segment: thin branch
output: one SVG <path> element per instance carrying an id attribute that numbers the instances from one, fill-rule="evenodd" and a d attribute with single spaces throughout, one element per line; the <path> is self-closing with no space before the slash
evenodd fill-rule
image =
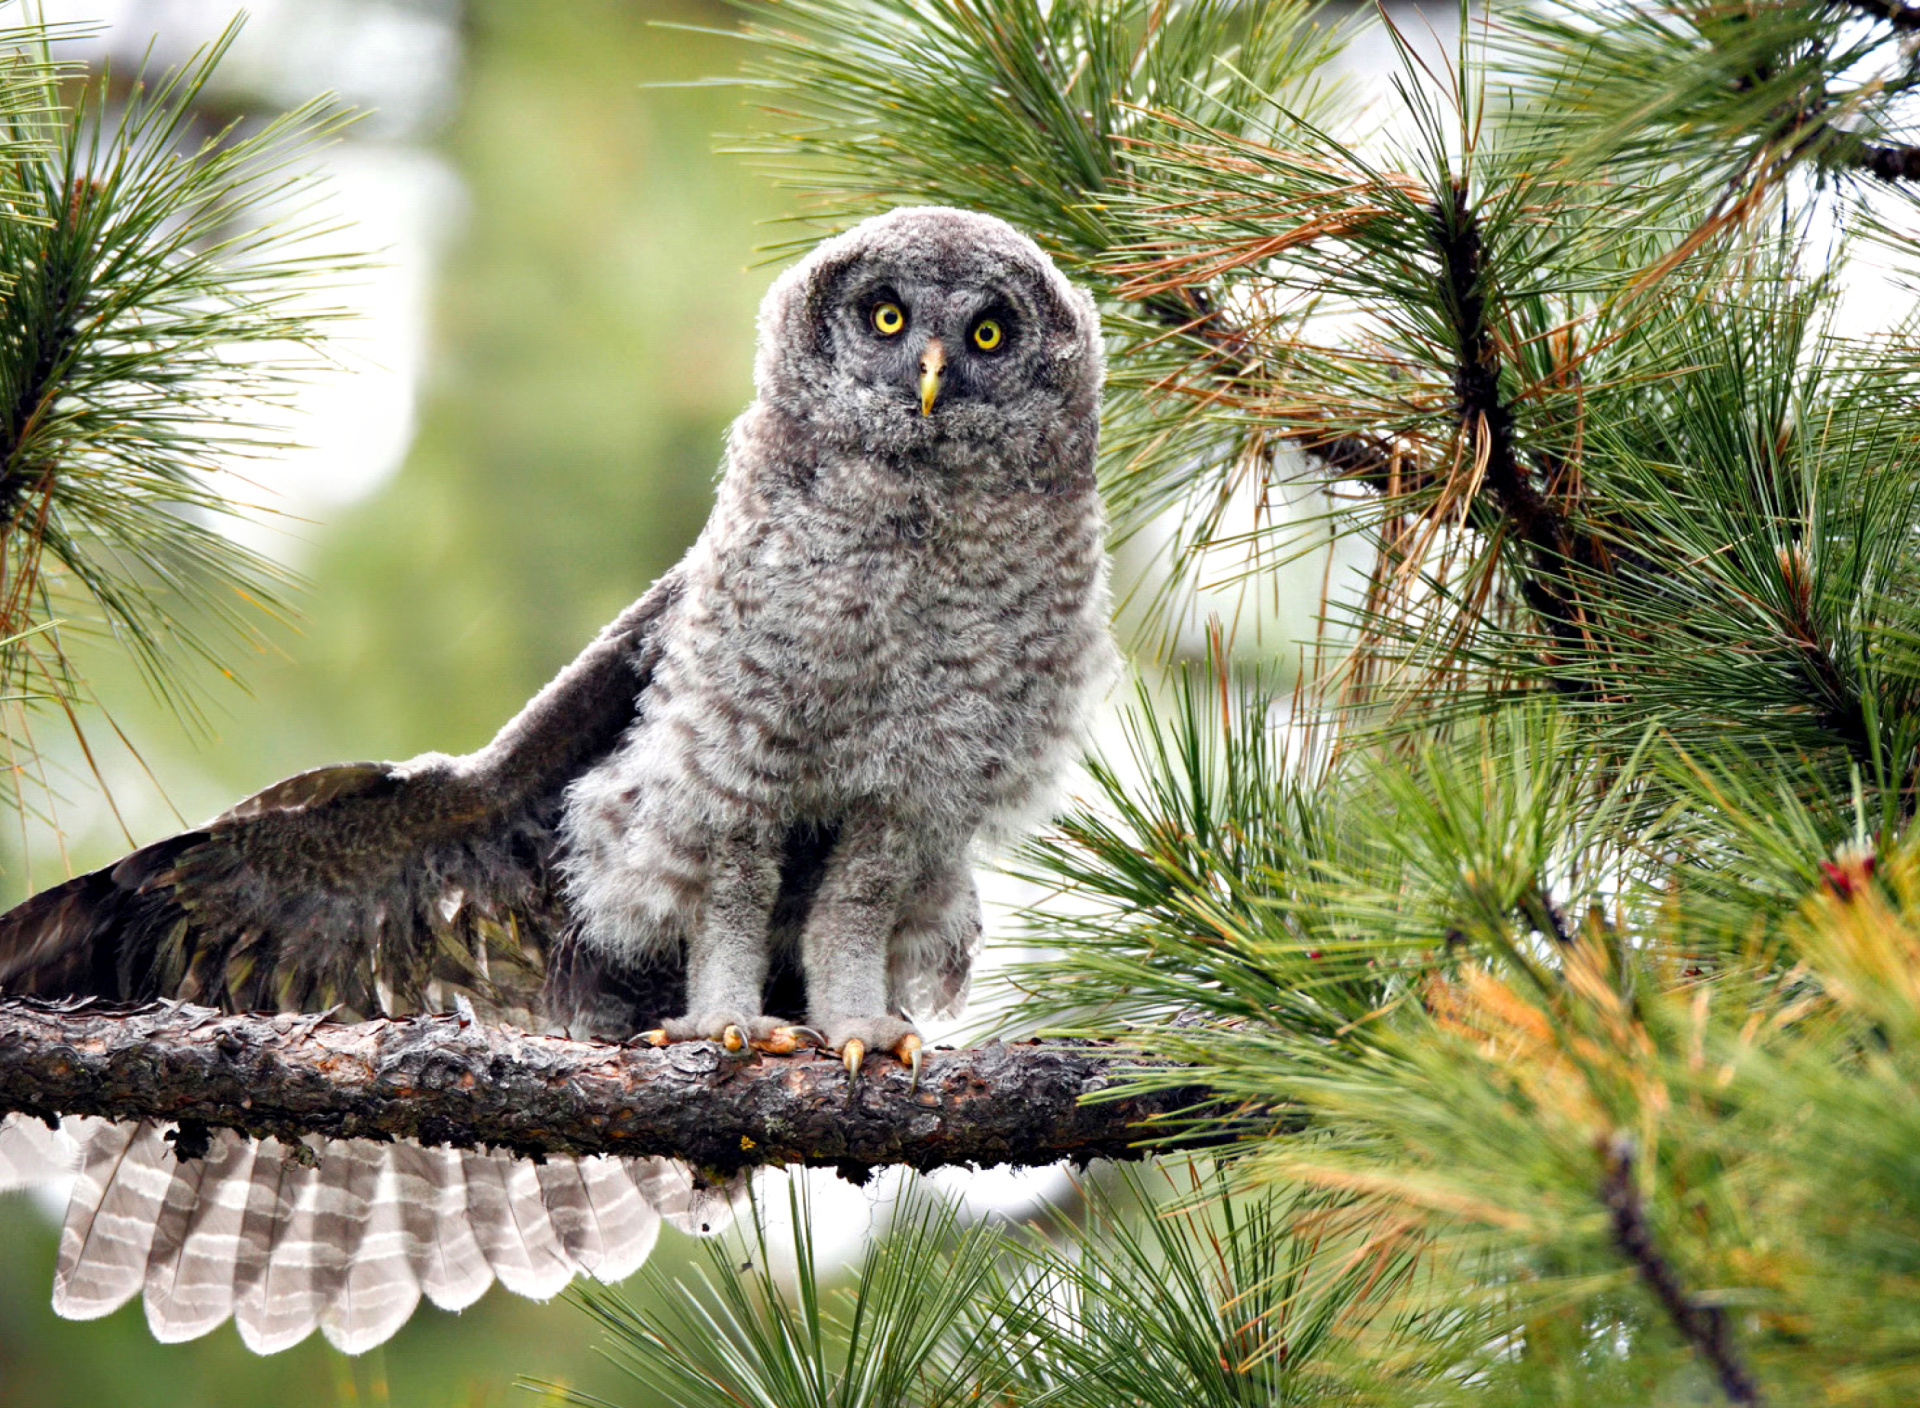
<path id="1" fill-rule="evenodd" d="M 410 1138 L 427 1144 L 502 1146 L 523 1154 L 669 1155 L 723 1175 L 752 1165 L 797 1163 L 833 1167 L 859 1182 L 878 1166 L 1015 1165 L 1144 1157 L 1143 1141 L 1176 1136 L 1180 1113 L 1207 1101 L 1199 1088 L 1099 1100 L 1143 1060 L 1091 1043 L 1030 1042 L 928 1052 L 917 1092 L 903 1066 L 888 1057 L 869 1057 L 856 1083 L 832 1055 L 731 1058 L 714 1042 L 630 1047 L 532 1034 L 445 1014 L 342 1025 L 317 1015 L 239 1014 L 171 1002 L 120 1009 L 89 1001 L 0 1000 L 0 1112 L 178 1121 L 195 1138 L 205 1127 L 230 1127 L 258 1137 Z"/>
<path id="2" fill-rule="evenodd" d="M 1632 1263 L 1679 1333 L 1710 1366 L 1728 1402 L 1745 1407 L 1761 1403 L 1758 1387 L 1741 1359 L 1722 1308 L 1698 1303 L 1685 1292 L 1671 1263 L 1663 1256 L 1646 1217 L 1633 1176 L 1634 1153 L 1631 1138 L 1617 1134 L 1606 1148 L 1607 1169 L 1599 1194 L 1609 1211 L 1613 1240 L 1620 1253 Z"/>
<path id="3" fill-rule="evenodd" d="M 1510 405 L 1500 396 L 1500 360 L 1488 309 L 1484 254 L 1478 218 L 1463 182 L 1456 181 L 1447 196 L 1430 206 L 1430 234 L 1442 263 L 1440 297 L 1455 342 L 1454 390 L 1461 433 L 1475 462 L 1484 461 L 1481 481 L 1515 540 L 1524 547 L 1528 567 L 1520 579 L 1521 596 L 1548 634 L 1575 651 L 1583 651 L 1586 637 L 1568 570 L 1576 556 L 1571 525 L 1539 489 L 1517 453 L 1515 420 Z"/>
<path id="4" fill-rule="evenodd" d="M 1189 335 L 1207 345 L 1217 355 L 1245 361 L 1253 355 L 1253 341 L 1245 331 L 1225 321 L 1204 286 L 1185 286 L 1177 293 L 1161 291 L 1139 301 L 1142 310 L 1164 326 Z M 1320 462 L 1336 477 L 1364 483 L 1385 494 L 1396 477 L 1393 449 L 1376 437 L 1357 432 L 1332 433 L 1321 439 L 1307 432 L 1289 437 L 1301 453 Z M 1244 367 L 1227 378 L 1234 383 L 1251 383 L 1252 368 Z"/>
<path id="5" fill-rule="evenodd" d="M 1865 143 L 1850 158 L 1849 164 L 1883 181 L 1920 181 L 1920 146 L 1904 144 L 1885 144 Z"/>

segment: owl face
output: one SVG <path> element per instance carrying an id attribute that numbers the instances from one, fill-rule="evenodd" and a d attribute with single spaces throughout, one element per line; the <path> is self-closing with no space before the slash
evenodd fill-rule
<path id="1" fill-rule="evenodd" d="M 1087 295 L 1067 282 L 1038 247 L 1001 220 L 943 208 L 914 208 L 875 218 L 824 244 L 776 284 L 762 310 L 760 379 L 761 399 L 800 413 L 812 432 L 868 453 L 959 463 L 985 455 L 1000 461 L 1045 458 L 1049 441 L 1084 424 L 1097 413 L 1100 361 L 1096 316 Z"/>

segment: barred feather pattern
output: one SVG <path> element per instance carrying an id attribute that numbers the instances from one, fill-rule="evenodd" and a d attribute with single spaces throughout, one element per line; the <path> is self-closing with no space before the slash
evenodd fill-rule
<path id="1" fill-rule="evenodd" d="M 505 1153 L 310 1137 L 295 1146 L 216 1130 L 204 1158 L 176 1158 L 165 1124 L 69 1120 L 60 1131 L 11 1115 L 0 1123 L 0 1163 L 40 1155 L 34 1174 L 55 1172 L 77 1158 L 79 1170 L 60 1239 L 53 1308 L 68 1319 L 98 1319 L 141 1294 L 150 1331 L 161 1342 L 193 1340 L 233 1317 L 244 1344 L 263 1355 L 290 1348 L 318 1329 L 336 1349 L 357 1354 L 388 1340 L 410 1318 L 421 1297 L 454 1312 L 473 1304 L 495 1280 L 521 1296 L 550 1299 L 579 1274 L 613 1282 L 631 1275 L 650 1253 L 663 1220 L 689 1233 L 717 1230 L 732 1215 L 727 1193 L 696 1187 L 689 1170 L 671 1160 L 599 1156 L 532 1163 Z"/>

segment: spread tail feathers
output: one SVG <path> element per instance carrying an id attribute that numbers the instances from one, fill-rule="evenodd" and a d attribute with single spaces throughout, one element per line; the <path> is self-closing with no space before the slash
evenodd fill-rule
<path id="1" fill-rule="evenodd" d="M 731 1216 L 727 1195 L 698 1189 L 686 1169 L 665 1159 L 551 1158 L 541 1165 L 502 1153 L 318 1138 L 292 1145 L 216 1130 L 204 1158 L 178 1159 L 162 1124 L 69 1121 L 63 1132 L 25 1133 L 25 1120 L 0 1122 L 0 1161 L 51 1148 L 39 1172 L 79 1165 L 60 1244 L 53 1308 L 70 1319 L 103 1317 L 141 1293 L 154 1337 L 171 1343 L 204 1335 L 232 1316 L 245 1343 L 260 1354 L 289 1348 L 318 1328 L 334 1347 L 356 1354 L 386 1341 L 407 1321 L 422 1294 L 445 1310 L 472 1304 L 495 1279 L 516 1293 L 545 1300 L 581 1273 L 609 1282 L 630 1275 L 649 1254 L 663 1218 L 687 1231 L 710 1231 Z"/>

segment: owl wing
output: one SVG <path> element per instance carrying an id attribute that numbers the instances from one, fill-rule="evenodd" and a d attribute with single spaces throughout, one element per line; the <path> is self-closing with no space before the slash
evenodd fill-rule
<path id="1" fill-rule="evenodd" d="M 47 890 L 0 917 L 0 991 L 135 1000 L 169 996 L 230 1010 L 317 1011 L 338 1005 L 359 1017 L 448 1008 L 462 995 L 493 1020 L 635 1030 L 635 1022 L 677 1008 L 677 973 L 608 973 L 565 945 L 566 912 L 555 869 L 556 830 L 565 786 L 619 743 L 657 661 L 660 618 L 681 589 L 671 573 L 608 628 L 479 753 L 319 768 L 265 788 L 204 826 L 140 848 L 117 863 Z M 472 1303 L 495 1278 L 515 1292 L 547 1298 L 581 1270 L 610 1280 L 630 1273 L 649 1251 L 662 1216 L 695 1228 L 725 1215 L 724 1200 L 695 1189 L 686 1170 L 664 1159 L 550 1158 L 540 1166 L 500 1153 L 309 1137 L 304 1148 L 217 1130 L 205 1157 L 179 1159 L 156 1122 L 65 1121 L 55 1149 L 46 1130 L 15 1115 L 0 1121 L 0 1165 L 77 1166 L 56 1272 L 55 1309 L 74 1319 L 104 1315 L 143 1291 L 150 1328 L 162 1341 L 194 1338 L 232 1316 L 250 1347 L 272 1353 L 318 1329 L 354 1353 L 386 1340 L 408 1318 L 422 1293 L 448 1309 Z"/>
<path id="2" fill-rule="evenodd" d="M 613 749 L 630 723 L 659 653 L 657 624 L 680 588 L 671 573 L 607 628 L 480 751 L 461 757 L 431 754 L 403 763 L 347 763 L 303 772 L 249 797 L 205 825 L 140 848 L 114 864 L 52 887 L 0 916 L 0 992 L 138 1000 L 166 997 L 232 1010 L 319 1011 L 337 1006 L 358 1017 L 450 1009 L 459 994 L 490 1018 L 533 1025 L 574 1016 L 548 1010 L 541 993 L 551 966 L 565 975 L 570 959 L 557 952 L 567 921 L 555 867 L 556 829 L 566 785 Z"/>

